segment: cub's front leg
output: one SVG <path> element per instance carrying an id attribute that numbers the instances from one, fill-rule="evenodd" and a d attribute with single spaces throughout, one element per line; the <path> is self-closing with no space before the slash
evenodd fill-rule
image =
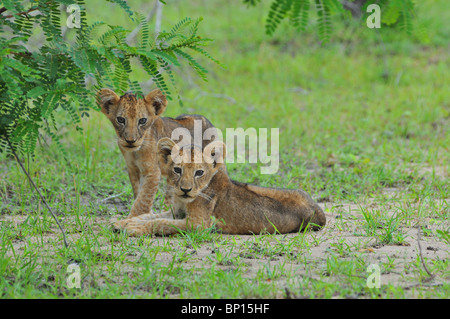
<path id="1" fill-rule="evenodd" d="M 173 219 L 173 211 L 169 210 L 157 214 L 153 212 L 152 213 L 144 214 L 134 217 L 128 217 L 122 220 L 117 221 L 113 220 L 112 221 L 114 228 L 119 230 L 121 229 L 125 229 L 126 226 L 131 223 L 136 223 L 143 224 L 147 222 L 148 221 L 156 219 L 169 219 L 167 220 Z"/>
<path id="2" fill-rule="evenodd" d="M 128 218 L 134 217 L 151 212 L 151 210 L 157 190 L 160 179 L 160 175 L 159 171 L 141 177 L 141 181 L 136 199 L 131 208 L 130 214 Z"/>
<path id="3" fill-rule="evenodd" d="M 171 219 L 159 218 L 147 221 L 132 218 L 126 225 L 123 229 L 125 229 L 130 236 L 140 236 L 148 234 L 163 235 L 172 235 L 178 233 L 181 229 L 181 231 L 185 231 L 187 229 L 188 221 L 187 219 L 179 219 L 175 220 Z"/>
<path id="4" fill-rule="evenodd" d="M 172 235 L 183 231 L 201 228 L 206 228 L 211 227 L 212 223 L 211 217 L 211 213 L 214 206 L 215 200 L 212 200 L 207 204 L 203 198 L 200 198 L 187 205 L 188 217 L 181 219 L 175 219 L 159 218 L 151 220 L 140 220 L 136 218 L 131 219 L 124 228 L 130 236 L 139 236 L 147 234 L 164 235 Z"/>
<path id="5" fill-rule="evenodd" d="M 132 186 L 134 198 L 135 199 L 137 198 L 139 191 L 140 180 L 140 176 L 139 169 L 137 168 L 138 167 L 134 165 L 132 166 L 128 166 L 128 173 L 130 181 Z"/>
<path id="6" fill-rule="evenodd" d="M 141 176 L 139 168 L 135 163 L 135 158 L 131 153 L 126 151 L 122 148 L 119 145 L 119 148 L 121 151 L 124 157 L 127 164 L 127 169 L 130 182 L 132 186 L 134 198 L 135 199 L 137 198 L 139 191 L 140 182 Z"/>
<path id="7" fill-rule="evenodd" d="M 127 225 L 128 224 L 133 221 L 145 222 L 150 220 L 158 218 L 158 215 L 157 215 L 153 213 L 147 213 L 149 214 L 144 214 L 134 217 L 129 217 L 122 220 L 116 221 L 112 220 L 114 228 L 120 230 L 120 229 L 124 229 Z"/>

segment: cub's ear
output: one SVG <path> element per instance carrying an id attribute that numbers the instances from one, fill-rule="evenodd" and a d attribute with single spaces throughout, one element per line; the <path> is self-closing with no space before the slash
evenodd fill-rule
<path id="1" fill-rule="evenodd" d="M 210 143 L 210 144 L 206 145 L 203 152 L 204 156 L 204 160 L 208 163 L 212 164 L 214 169 L 215 168 L 220 168 L 224 163 L 226 155 L 226 145 L 221 141 L 217 140 Z"/>
<path id="2" fill-rule="evenodd" d="M 159 140 L 157 145 L 159 160 L 161 168 L 165 168 L 166 166 L 170 165 L 173 160 L 172 159 L 172 152 L 179 151 L 179 148 L 173 140 L 167 137 L 164 137 Z"/>
<path id="3" fill-rule="evenodd" d="M 165 110 L 167 106 L 167 100 L 165 96 L 159 89 L 156 89 L 147 94 L 144 99 L 147 105 L 149 112 L 153 113 L 157 116 L 161 115 Z"/>
<path id="4" fill-rule="evenodd" d="M 105 88 L 100 90 L 97 94 L 97 101 L 100 106 L 103 113 L 109 117 L 113 111 L 114 111 L 117 106 L 120 99 L 120 98 L 114 91 Z"/>

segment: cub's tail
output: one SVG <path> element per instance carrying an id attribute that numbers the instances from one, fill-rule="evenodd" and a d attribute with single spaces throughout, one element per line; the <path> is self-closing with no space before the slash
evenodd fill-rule
<path id="1" fill-rule="evenodd" d="M 310 220 L 311 228 L 312 229 L 317 231 L 318 230 L 322 229 L 326 224 L 326 217 L 322 209 L 321 208 L 318 204 L 314 203 L 314 207 L 313 205 L 314 210 L 314 214 Z"/>

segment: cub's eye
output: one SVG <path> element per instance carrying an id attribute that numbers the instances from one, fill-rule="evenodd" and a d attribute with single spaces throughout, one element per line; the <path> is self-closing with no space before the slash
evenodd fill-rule
<path id="1" fill-rule="evenodd" d="M 195 176 L 198 177 L 203 176 L 204 172 L 203 170 L 198 170 L 195 172 Z"/>
<path id="2" fill-rule="evenodd" d="M 178 174 L 181 174 L 182 170 L 180 167 L 174 167 L 173 171 Z"/>
<path id="3" fill-rule="evenodd" d="M 116 119 L 119 124 L 124 124 L 125 122 L 125 118 L 121 117 L 117 117 Z"/>
<path id="4" fill-rule="evenodd" d="M 140 118 L 138 122 L 140 125 L 144 125 L 147 121 L 147 118 L 142 118 L 141 119 Z"/>

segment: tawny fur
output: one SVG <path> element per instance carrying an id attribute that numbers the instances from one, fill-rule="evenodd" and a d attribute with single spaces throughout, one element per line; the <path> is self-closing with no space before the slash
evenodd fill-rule
<path id="1" fill-rule="evenodd" d="M 159 182 L 162 174 L 159 165 L 157 151 L 157 141 L 163 137 L 170 137 L 174 129 L 181 127 L 187 128 L 193 137 L 194 120 L 202 120 L 202 134 L 206 129 L 214 127 L 209 120 L 199 115 L 183 115 L 174 119 L 161 116 L 167 106 L 167 100 L 160 90 L 155 89 L 143 98 L 138 98 L 135 94 L 127 93 L 120 97 L 110 89 L 101 89 L 96 96 L 102 111 L 112 123 L 118 136 L 118 145 L 125 159 L 128 169 L 129 178 L 132 186 L 135 199 L 129 217 L 138 216 L 142 214 L 150 213 Z M 169 190 L 166 195 L 166 205 L 171 204 L 171 194 Z M 139 124 L 139 120 L 143 118 L 147 119 L 144 124 Z M 118 117 L 125 119 L 123 124 L 118 122 Z"/>
<path id="2" fill-rule="evenodd" d="M 315 230 L 321 229 L 326 224 L 326 218 L 322 210 L 311 198 L 307 193 L 301 190 L 295 190 L 275 188 L 268 188 L 237 182 L 230 179 L 223 163 L 225 156 L 225 145 L 221 142 L 213 142 L 206 147 L 203 153 L 203 161 L 199 163 L 174 163 L 171 156 L 175 152 L 181 155 L 187 153 L 192 158 L 202 152 L 202 148 L 191 145 L 180 148 L 171 140 L 163 137 L 158 144 L 158 149 L 161 168 L 168 173 L 167 181 L 175 196 L 174 214 L 186 213 L 185 219 L 173 219 L 173 213 L 168 211 L 158 214 L 147 214 L 134 218 L 129 218 L 115 224 L 115 228 L 124 229 L 131 235 L 136 236 L 147 234 L 170 235 L 178 232 L 201 227 L 207 228 L 212 226 L 215 219 L 215 227 L 228 234 L 258 234 L 265 231 L 271 233 L 277 232 L 282 233 L 296 232 L 304 229 L 308 226 Z M 195 176 L 197 171 L 204 171 L 203 176 Z M 175 167 L 181 168 L 181 175 L 174 171 Z M 180 189 L 191 190 L 187 193 Z"/>

